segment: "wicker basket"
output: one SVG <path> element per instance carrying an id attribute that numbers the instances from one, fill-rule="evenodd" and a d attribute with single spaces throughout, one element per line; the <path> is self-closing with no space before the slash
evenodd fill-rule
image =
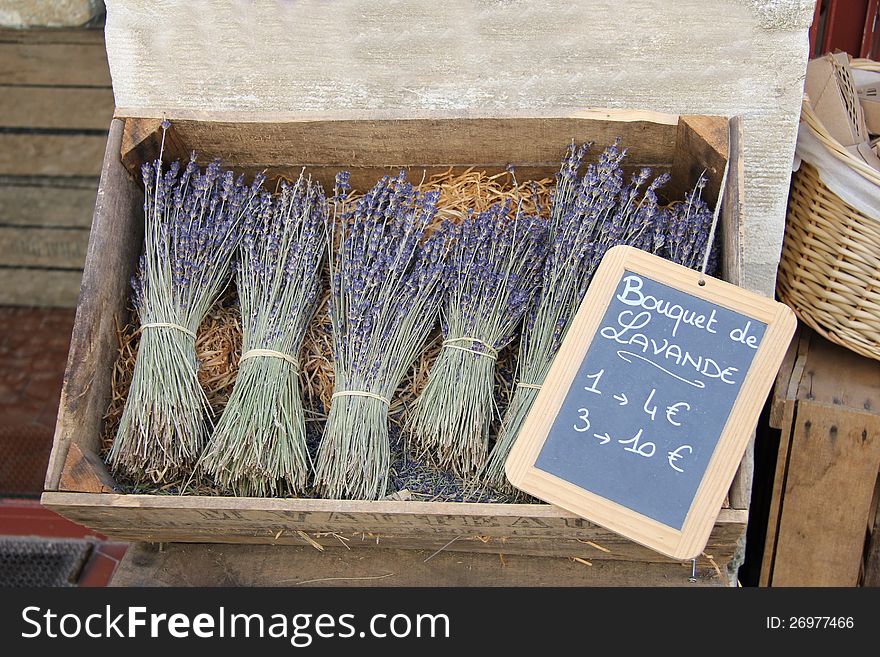
<path id="1" fill-rule="evenodd" d="M 777 283 L 778 296 L 796 311 L 801 320 L 828 339 L 867 357 L 880 360 L 880 222 L 861 213 L 843 201 L 823 184 L 815 167 L 804 161 L 793 175 L 788 208 L 787 223 Z M 801 119 L 834 156 L 877 185 L 880 195 L 880 172 L 857 160 L 829 135 L 805 100 Z"/>

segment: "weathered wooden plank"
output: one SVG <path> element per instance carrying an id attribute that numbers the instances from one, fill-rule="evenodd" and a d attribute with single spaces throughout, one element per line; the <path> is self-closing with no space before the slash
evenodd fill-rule
<path id="1" fill-rule="evenodd" d="M 835 346 L 813 333 L 808 356 L 804 362 L 804 368 L 797 383 L 796 396 L 798 400 L 807 400 L 839 407 L 843 410 L 855 409 L 880 415 L 880 368 L 877 361 L 863 357 L 843 347 Z"/>
<path id="2" fill-rule="evenodd" d="M 743 149 L 743 117 L 734 115 L 729 122 L 730 137 L 729 146 L 729 164 L 727 185 L 722 202 L 722 209 L 720 217 L 719 237 L 721 244 L 721 275 L 724 280 L 739 285 L 743 285 L 745 273 L 744 248 L 745 243 L 744 234 L 745 229 L 744 214 L 745 179 Z"/>
<path id="3" fill-rule="evenodd" d="M 759 577 L 759 586 L 770 586 L 777 544 L 778 535 L 783 503 L 783 495 L 786 484 L 786 475 L 789 464 L 792 434 L 791 430 L 795 411 L 795 402 L 790 400 L 780 406 L 780 423 L 784 428 L 781 432 L 768 514 L 768 521 L 764 544 Z"/>
<path id="4" fill-rule="evenodd" d="M 447 549 L 453 550 L 579 556 L 589 546 L 581 541 L 591 541 L 610 551 L 592 548 L 596 559 L 647 561 L 672 561 L 619 535 L 549 505 L 477 504 L 384 501 L 372 502 L 308 499 L 272 499 L 45 492 L 42 504 L 103 534 L 125 540 L 197 542 L 303 544 L 302 531 L 321 544 L 332 545 L 338 534 L 350 541 L 350 546 L 437 549 L 454 539 Z M 745 527 L 746 511 L 723 509 L 705 551 L 721 565 L 729 559 Z"/>
<path id="5" fill-rule="evenodd" d="M 797 339 L 792 345 L 778 377 L 771 407 L 770 425 L 780 429 L 780 440 L 760 576 L 760 585 L 768 585 L 773 582 L 779 544 L 789 545 L 787 559 L 796 564 L 801 558 L 793 553 L 792 542 L 810 541 L 814 531 L 821 530 L 802 526 L 804 514 L 809 507 L 815 515 L 829 514 L 845 524 L 852 522 L 848 515 L 841 516 L 839 509 L 852 507 L 856 495 L 856 505 L 865 503 L 872 476 L 869 472 L 860 482 L 855 480 L 860 474 L 855 471 L 847 473 L 848 459 L 857 459 L 857 454 L 845 450 L 842 458 L 832 451 L 834 447 L 819 441 L 804 442 L 800 413 L 801 404 L 821 404 L 837 428 L 838 436 L 860 431 L 864 416 L 880 417 L 880 372 L 875 363 L 823 339 L 802 325 Z M 820 470 L 827 467 L 833 472 L 830 483 L 815 484 L 821 487 L 812 499 L 801 479 L 812 476 L 813 470 L 802 472 L 804 464 Z M 833 477 L 847 478 L 847 487 L 837 488 Z M 859 531 L 853 524 L 848 524 L 852 540 Z M 810 566 L 805 566 L 801 577 L 810 577 Z M 790 501 L 787 489 L 794 486 L 794 496 Z M 813 558 L 808 550 L 805 559 Z M 858 566 L 850 565 L 850 572 Z"/>
<path id="6" fill-rule="evenodd" d="M 729 158 L 728 175 L 720 213 L 716 239 L 720 241 L 721 278 L 736 285 L 742 285 L 743 268 L 741 232 L 743 228 L 742 201 L 744 190 L 742 147 L 742 116 L 731 117 L 726 126 L 716 121 L 705 123 L 699 121 L 700 117 L 688 116 L 689 125 L 696 126 L 707 135 L 706 140 L 711 136 L 713 155 L 703 155 L 710 159 L 715 173 L 707 173 L 711 180 L 717 180 L 719 184 L 723 174 L 723 158 Z M 749 508 L 750 504 L 754 465 L 754 440 L 751 439 L 732 483 L 729 495 L 730 504 L 735 508 Z M 680 170 L 686 169 L 680 165 Z"/>
<path id="7" fill-rule="evenodd" d="M 97 26 L 85 28 L 38 28 L 18 29 L 0 28 L 0 43 L 52 44 L 71 44 L 104 45 L 104 31 L 102 27 Z"/>
<path id="8" fill-rule="evenodd" d="M 61 135 L 55 134 L 37 134 L 4 133 L 0 135 L 0 175 L 31 176 L 98 176 L 101 171 L 101 163 L 106 139 L 104 135 L 82 134 Z"/>
<path id="9" fill-rule="evenodd" d="M 104 88 L 34 87 L 20 86 L 0 86 L 0 127 L 25 128 L 96 130 L 106 131 L 113 116 L 114 104 L 112 89 Z"/>
<path id="10" fill-rule="evenodd" d="M 57 85 L 110 88 L 111 84 L 110 74 L 104 47 L 100 44 L 40 43 L 0 43 L 0 85 L 16 84 L 53 86 Z"/>
<path id="11" fill-rule="evenodd" d="M 784 425 L 782 419 L 786 404 L 795 400 L 787 395 L 793 378 L 799 377 L 799 374 L 795 374 L 795 368 L 797 361 L 805 358 L 809 343 L 809 332 L 804 332 L 801 324 L 794 336 L 778 373 L 772 394 L 768 425 L 775 429 L 782 429 Z"/>
<path id="12" fill-rule="evenodd" d="M 797 405 L 774 558 L 770 581 L 772 586 L 855 586 L 858 582 L 869 510 L 880 460 L 880 415 L 850 409 L 844 414 L 839 406 L 800 400 Z"/>
<path id="13" fill-rule="evenodd" d="M 115 572 L 111 586 L 409 586 L 727 586 L 726 582 L 705 557 L 698 560 L 697 583 L 689 583 L 690 564 L 617 563 L 612 561 L 593 561 L 590 547 L 586 545 L 581 557 L 591 565 L 564 558 L 453 552 L 443 552 L 434 555 L 429 551 L 384 550 L 380 551 L 346 550 L 337 539 L 336 546 L 319 551 L 309 546 L 258 546 L 171 544 L 160 546 L 141 543 L 131 544 Z"/>
<path id="14" fill-rule="evenodd" d="M 72 308 L 76 306 L 79 295 L 82 272 L 75 270 L 50 270 L 30 268 L 0 268 L 0 305 L 7 305 Z"/>
<path id="15" fill-rule="evenodd" d="M 720 184 L 725 164 L 728 158 L 728 120 L 720 117 L 687 115 L 681 117 L 678 125 L 671 181 L 669 187 L 671 200 L 682 199 L 691 194 L 701 174 L 707 176 L 708 182 L 702 193 L 702 197 L 711 208 L 717 203 Z"/>
<path id="16" fill-rule="evenodd" d="M 123 121 L 114 120 L 111 124 L 97 197 L 93 227 L 88 247 L 80 301 L 77 310 L 65 378 L 62 390 L 53 448 L 47 472 L 46 489 L 57 489 L 69 446 L 75 437 L 80 449 L 97 452 L 102 419 L 110 401 L 112 364 L 116 357 L 116 321 L 124 316 L 128 295 L 130 276 L 142 244 L 143 228 L 140 218 L 143 195 L 140 187 L 131 180 L 118 158 L 123 126 Z"/>
<path id="17" fill-rule="evenodd" d="M 197 149 L 201 159 L 221 158 L 226 166 L 248 171 L 279 167 L 379 168 L 383 167 L 444 168 L 453 165 L 503 169 L 507 164 L 556 170 L 569 142 L 595 141 L 589 157 L 595 161 L 602 149 L 623 133 L 630 151 L 629 165 L 670 164 L 675 145 L 676 117 L 652 113 L 618 112 L 587 112 L 565 116 L 494 118 L 420 118 L 377 120 L 350 120 L 304 119 L 295 115 L 261 115 L 258 123 L 251 116 L 229 117 L 207 112 L 196 118 L 175 117 L 164 146 L 170 157 L 188 157 L 190 150 Z M 161 136 L 158 117 L 130 118 L 121 152 L 123 161 L 132 170 L 158 155 Z"/>
<path id="18" fill-rule="evenodd" d="M 96 178 L 90 187 L 77 187 L 46 185 L 0 184 L 0 225 L 15 226 L 82 228 L 89 229 L 93 216 L 98 182 Z M 40 180 L 45 183 L 45 179 Z"/>
<path id="19" fill-rule="evenodd" d="M 864 571 L 862 581 L 862 585 L 868 587 L 880 587 L 880 478 L 878 478 L 873 504 L 873 514 L 870 520 L 869 537 L 865 553 Z"/>
<path id="20" fill-rule="evenodd" d="M 60 485 L 66 489 L 75 490 L 80 490 L 93 493 L 108 493 L 114 490 L 115 484 L 98 456 L 89 451 L 83 451 L 74 443 L 70 445 L 61 478 Z"/>
<path id="21" fill-rule="evenodd" d="M 41 267 L 72 269 L 81 269 L 85 260 L 86 250 L 89 238 L 89 231 L 85 228 L 64 228 L 12 227 L 0 226 L 0 266 Z"/>

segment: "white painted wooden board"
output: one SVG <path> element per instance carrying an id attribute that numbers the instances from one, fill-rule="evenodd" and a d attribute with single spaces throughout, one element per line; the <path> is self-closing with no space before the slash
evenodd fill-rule
<path id="1" fill-rule="evenodd" d="M 787 193 L 808 51 L 808 32 L 814 0 L 643 0 L 634 3 L 615 0 L 446 0 L 437 3 L 418 0 L 277 1 L 267 0 L 107 0 L 106 41 L 117 107 L 122 114 L 151 116 L 157 112 L 216 111 L 241 113 L 290 112 L 324 116 L 499 115 L 554 109 L 567 111 L 593 107 L 650 109 L 675 113 L 744 115 L 744 285 L 763 294 L 772 295 L 783 232 Z"/>

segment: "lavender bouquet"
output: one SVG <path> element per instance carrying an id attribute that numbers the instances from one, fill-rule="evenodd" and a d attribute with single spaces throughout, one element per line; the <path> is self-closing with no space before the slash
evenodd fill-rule
<path id="1" fill-rule="evenodd" d="M 406 181 L 403 172 L 396 178 L 385 177 L 350 209 L 346 207 L 348 173 L 338 174 L 334 200 L 334 234 L 330 239 L 330 315 L 332 324 L 335 382 L 328 419 L 317 456 L 316 485 L 323 497 L 336 498 L 375 499 L 385 494 L 390 465 L 388 409 L 392 395 L 411 366 L 435 322 L 440 302 L 439 288 L 447 245 L 446 230 L 441 229 L 426 237 L 426 227 L 435 215 L 438 192 L 419 193 Z"/>
<path id="2" fill-rule="evenodd" d="M 223 489 L 243 495 L 299 494 L 305 489 L 310 468 L 306 441 L 305 422 L 299 384 L 299 353 L 306 329 L 317 305 L 327 209 L 326 200 L 320 186 L 301 175 L 294 185 L 282 184 L 281 192 L 271 204 L 266 194 L 255 224 L 248 224 L 242 238 L 241 261 L 237 271 L 237 281 L 242 320 L 242 353 L 237 377 L 229 400 L 205 451 L 201 465 Z"/>
<path id="3" fill-rule="evenodd" d="M 439 466 L 465 476 L 477 474 L 484 465 L 488 450 L 489 427 L 492 416 L 495 364 L 499 351 L 510 342 L 539 284 L 546 247 L 546 222 L 519 212 L 510 220 L 508 204 L 496 204 L 484 212 L 468 216 L 455 227 L 456 241 L 447 267 L 445 297 L 441 312 L 441 324 L 444 341 L 439 355 L 429 374 L 427 383 L 417 402 L 410 428 L 419 448 L 431 453 Z"/>
<path id="4" fill-rule="evenodd" d="M 111 469 L 135 481 L 170 482 L 189 472 L 203 450 L 210 422 L 210 408 L 197 378 L 198 362 L 195 349 L 196 330 L 229 281 L 230 265 L 238 243 L 240 225 L 260 204 L 261 175 L 249 187 L 215 161 L 202 172 L 195 165 L 195 154 L 182 171 L 177 161 L 163 175 L 161 158 L 142 167 L 145 190 L 145 247 L 133 285 L 133 299 L 140 321 L 141 339 L 128 397 L 108 459 Z"/>
<path id="5" fill-rule="evenodd" d="M 545 378 L 554 357 L 571 324 L 597 267 L 607 250 L 618 244 L 628 244 L 650 251 L 656 250 L 655 241 L 665 235 L 665 228 L 658 227 L 659 212 L 656 190 L 668 181 L 668 173 L 658 176 L 648 183 L 652 171 L 644 168 L 634 174 L 627 185 L 620 166 L 627 152 L 616 142 L 604 150 L 597 164 L 589 164 L 584 175 L 580 176 L 582 161 L 590 145 L 570 146 L 562 162 L 550 208 L 550 246 L 543 272 L 541 289 L 527 315 L 521 337 L 516 386 L 498 437 L 487 462 L 484 477 L 489 485 L 502 489 L 509 489 L 504 472 L 504 465 L 514 440 Z"/>

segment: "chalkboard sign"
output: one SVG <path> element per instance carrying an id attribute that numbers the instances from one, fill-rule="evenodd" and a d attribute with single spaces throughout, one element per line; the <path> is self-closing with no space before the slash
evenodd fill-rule
<path id="1" fill-rule="evenodd" d="M 701 274 L 630 247 L 616 247 L 606 255 L 516 442 L 507 463 L 508 478 L 518 488 L 574 512 L 675 558 L 691 558 L 703 550 L 796 325 L 790 308 L 724 282 Z"/>

